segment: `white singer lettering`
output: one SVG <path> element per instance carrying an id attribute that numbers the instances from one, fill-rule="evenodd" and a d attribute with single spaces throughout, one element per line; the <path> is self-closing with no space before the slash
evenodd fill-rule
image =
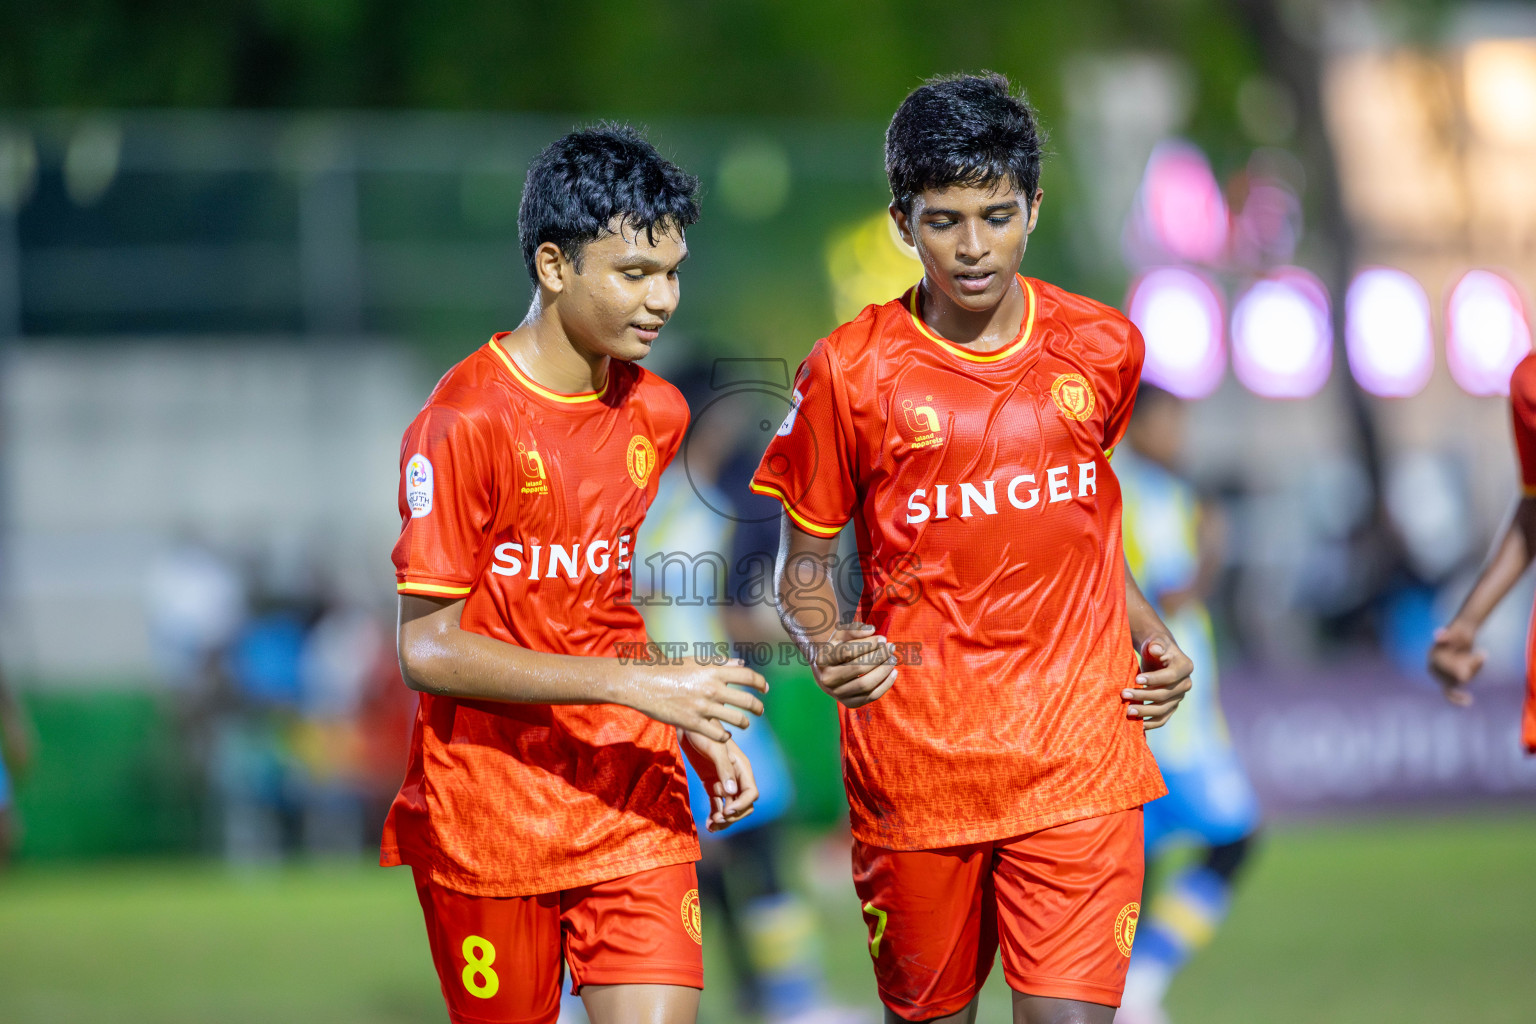
<path id="1" fill-rule="evenodd" d="M 617 543 L 604 539 L 587 542 L 584 558 L 581 542 L 566 544 L 533 541 L 501 543 L 494 549 L 490 572 L 496 575 L 511 577 L 522 575 L 526 563 L 528 571 L 524 578 L 530 581 L 541 580 L 541 552 L 548 551 L 542 578 L 549 579 L 562 577 L 573 580 L 585 575 L 598 576 L 606 575 L 614 568 L 621 572 L 629 569 L 631 535 L 622 533 L 617 539 Z M 617 566 L 613 564 L 612 552 L 616 546 L 618 555 Z"/>
<path id="2" fill-rule="evenodd" d="M 948 484 L 934 484 L 931 505 L 928 488 L 917 488 L 907 498 L 905 520 L 908 525 L 948 519 Z M 959 482 L 960 511 L 958 518 L 967 519 L 975 515 L 992 516 L 998 514 L 995 489 L 1001 479 L 989 479 L 976 482 Z M 1034 473 L 1020 473 L 1007 480 L 1003 490 L 1009 504 L 1017 510 L 1028 510 L 1041 504 L 1041 488 L 1036 486 L 1037 479 Z M 1072 465 L 1048 467 L 1044 473 L 1047 504 L 1073 500 Z M 1097 464 L 1093 461 L 1077 463 L 1076 499 L 1097 495 Z"/>

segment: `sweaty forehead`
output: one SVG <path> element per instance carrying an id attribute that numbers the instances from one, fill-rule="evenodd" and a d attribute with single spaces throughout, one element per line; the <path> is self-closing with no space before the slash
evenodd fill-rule
<path id="1" fill-rule="evenodd" d="M 652 226 L 649 230 L 615 218 L 609 225 L 608 232 L 588 245 L 587 254 L 618 260 L 639 258 L 667 262 L 679 260 L 688 254 L 684 231 L 673 222 L 665 221 Z"/>
<path id="2" fill-rule="evenodd" d="M 973 185 L 953 185 L 941 188 L 925 189 L 914 198 L 914 214 L 925 209 L 980 210 L 1011 202 L 1023 206 L 1023 198 L 1008 177 L 1004 176 L 989 184 Z"/>

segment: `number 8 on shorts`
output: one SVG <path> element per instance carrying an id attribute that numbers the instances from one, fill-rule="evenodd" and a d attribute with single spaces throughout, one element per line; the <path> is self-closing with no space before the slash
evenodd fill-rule
<path id="1" fill-rule="evenodd" d="M 465 938 L 462 945 L 462 953 L 467 963 L 462 972 L 462 978 L 465 989 L 473 996 L 483 999 L 489 999 L 495 996 L 499 988 L 499 977 L 492 968 L 496 955 L 495 947 L 491 942 L 477 935 L 470 935 Z"/>

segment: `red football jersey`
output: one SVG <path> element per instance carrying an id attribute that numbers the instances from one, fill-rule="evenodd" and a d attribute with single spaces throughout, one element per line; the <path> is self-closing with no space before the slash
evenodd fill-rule
<path id="1" fill-rule="evenodd" d="M 920 663 L 900 665 L 897 683 L 882 699 L 855 711 L 839 706 L 853 833 L 863 843 L 893 849 L 929 849 L 994 840 L 1140 805 L 1166 792 L 1138 721 L 1127 719 L 1120 694 L 1138 672 L 1125 606 L 1119 487 L 1106 454 L 1125 432 L 1144 356 L 1141 336 L 1123 315 L 1088 299 L 1020 277 L 1029 303 L 1017 339 L 993 353 L 975 353 L 939 337 L 918 318 L 916 291 L 864 312 L 815 346 L 798 371 L 793 409 L 764 455 L 751 487 L 780 499 L 791 518 L 808 532 L 830 537 L 852 518 L 866 574 L 858 615 L 895 643 L 920 643 Z"/>
<path id="2" fill-rule="evenodd" d="M 1536 498 L 1536 355 L 1527 355 L 1516 367 L 1510 380 L 1510 395 L 1514 436 L 1519 460 L 1523 497 Z M 1536 754 L 1536 608 L 1533 608 L 1531 627 L 1528 636 L 1528 652 L 1527 691 L 1522 720 L 1522 742 L 1527 753 Z"/>
<path id="3" fill-rule="evenodd" d="M 687 405 L 675 388 L 638 366 L 614 360 L 602 392 L 561 395 L 532 382 L 498 344 L 499 335 L 447 373 L 403 437 L 399 505 L 403 526 L 393 554 L 400 593 L 465 598 L 461 628 L 535 651 L 611 658 L 646 640 L 642 618 L 631 602 L 633 544 L 661 472 L 680 447 L 688 421 Z M 466 700 L 422 694 L 406 776 L 385 827 L 381 862 L 425 868 L 439 885 L 477 896 L 516 896 L 551 892 L 698 859 L 699 851 L 675 729 L 624 706 L 523 704 Z"/>

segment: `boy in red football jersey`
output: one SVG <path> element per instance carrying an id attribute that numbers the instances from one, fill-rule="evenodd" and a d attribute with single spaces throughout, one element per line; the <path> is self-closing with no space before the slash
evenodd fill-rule
<path id="1" fill-rule="evenodd" d="M 689 413 L 677 390 L 637 365 L 679 303 L 678 268 L 687 255 L 683 230 L 697 218 L 696 180 L 668 162 L 631 128 L 606 126 L 569 134 L 543 151 L 530 168 L 519 210 L 519 235 L 535 292 L 528 316 L 516 330 L 498 335 L 444 375 L 402 439 L 399 507 L 404 527 L 394 552 L 399 594 L 398 650 L 404 677 L 421 695 L 406 778 L 386 823 L 381 862 L 411 865 L 451 1020 L 476 1024 L 556 1021 L 563 960 L 594 1022 L 693 1022 L 703 975 L 695 863 L 700 855 L 676 733 L 714 798 L 708 826 L 719 829 L 747 814 L 757 793 L 750 769 L 721 723 L 744 727 L 761 708 L 762 677 L 740 665 L 666 665 L 616 657 L 645 646 L 644 623 L 630 599 L 633 542 L 662 471 L 681 445 Z"/>
<path id="2" fill-rule="evenodd" d="M 1166 792 L 1142 733 L 1163 723 L 1187 690 L 1191 665 L 1124 570 L 1118 485 L 1106 455 L 1127 428 L 1142 364 L 1142 338 L 1118 311 L 1016 273 L 1040 208 L 1040 139 L 1033 112 L 1000 75 L 939 79 L 914 91 L 899 108 L 885 138 L 892 218 L 924 265 L 924 279 L 901 298 L 866 310 L 815 346 L 797 374 L 795 406 L 765 453 L 752 486 L 784 503 L 778 591 L 784 624 L 812 656 L 819 685 L 839 700 L 854 846 L 854 878 L 870 931 L 870 950 L 887 1019 L 969 1021 L 999 944 L 1018 1022 L 1109 1022 L 1122 990 L 1139 907 L 1143 870 L 1141 805 Z M 857 624 L 838 628 L 828 569 L 838 533 L 851 518 L 865 577 Z M 907 643 L 921 652 L 896 664 Z"/>
<path id="3" fill-rule="evenodd" d="M 1448 700 L 1463 707 L 1472 703 L 1470 685 L 1487 657 L 1474 647 L 1478 629 L 1536 558 L 1536 354 L 1526 356 L 1514 369 L 1509 386 L 1513 430 L 1522 486 L 1520 499 L 1505 531 L 1495 543 L 1489 560 L 1451 622 L 1435 633 L 1428 666 L 1442 686 Z M 1527 754 L 1536 755 L 1536 608 L 1527 642 L 1527 689 L 1521 724 L 1521 742 Z"/>

